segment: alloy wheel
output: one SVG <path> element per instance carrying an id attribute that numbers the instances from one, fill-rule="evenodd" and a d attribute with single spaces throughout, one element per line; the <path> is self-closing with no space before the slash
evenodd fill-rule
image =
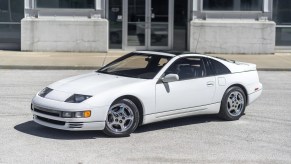
<path id="1" fill-rule="evenodd" d="M 245 103 L 243 95 L 239 92 L 237 91 L 235 91 L 230 94 L 229 95 L 227 101 L 227 109 L 230 115 L 233 116 L 239 116 L 243 110 L 244 109 L 244 105 Z"/>
<path id="2" fill-rule="evenodd" d="M 129 129 L 130 129 L 134 122 L 134 114 L 132 109 L 127 105 L 123 103 L 119 103 L 121 104 L 116 104 L 112 106 L 109 110 L 107 117 L 106 123 L 110 130 L 114 131 L 112 132 L 117 132 L 121 133 L 126 131 Z"/>

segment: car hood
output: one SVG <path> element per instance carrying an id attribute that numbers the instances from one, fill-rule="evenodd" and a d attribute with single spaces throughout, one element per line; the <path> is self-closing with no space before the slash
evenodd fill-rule
<path id="1" fill-rule="evenodd" d="M 74 94 L 78 94 L 89 95 L 93 96 L 100 93 L 107 91 L 111 89 L 115 89 L 119 87 L 123 87 L 129 85 L 145 81 L 145 79 L 131 78 L 112 75 L 105 74 L 101 73 L 94 72 L 92 73 L 86 74 L 68 78 L 57 82 L 50 85 L 49 87 L 54 90 L 67 93 Z"/>

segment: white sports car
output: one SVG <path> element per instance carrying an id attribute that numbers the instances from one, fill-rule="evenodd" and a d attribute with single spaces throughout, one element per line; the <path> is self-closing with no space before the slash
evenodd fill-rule
<path id="1" fill-rule="evenodd" d="M 258 73 L 254 64 L 231 61 L 219 58 L 196 54 L 188 53 L 170 52 L 137 51 L 128 54 L 114 61 L 95 72 L 69 78 L 59 81 L 50 85 L 41 91 L 33 98 L 31 106 L 34 121 L 39 124 L 53 128 L 75 131 L 78 130 L 103 130 L 107 135 L 120 137 L 129 135 L 140 125 L 181 117 L 202 114 L 217 114 L 222 118 L 226 120 L 237 120 L 243 115 L 246 106 L 250 104 L 260 96 L 262 92 L 262 85 L 259 81 Z"/>

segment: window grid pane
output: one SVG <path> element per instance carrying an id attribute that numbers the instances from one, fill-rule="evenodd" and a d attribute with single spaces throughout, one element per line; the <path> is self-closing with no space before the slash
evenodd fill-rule
<path id="1" fill-rule="evenodd" d="M 38 0 L 36 1 L 37 7 L 38 8 L 82 8 L 95 8 L 95 0 Z"/>
<path id="2" fill-rule="evenodd" d="M 263 0 L 203 0 L 203 10 L 207 10 L 222 11 L 262 11 L 263 5 Z"/>

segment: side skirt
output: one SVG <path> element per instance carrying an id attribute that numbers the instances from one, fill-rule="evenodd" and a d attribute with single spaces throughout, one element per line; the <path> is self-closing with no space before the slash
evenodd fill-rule
<path id="1" fill-rule="evenodd" d="M 212 104 L 203 106 L 195 107 L 188 108 L 170 111 L 163 112 L 159 113 L 149 114 L 150 115 L 145 115 L 143 121 L 143 125 L 146 124 L 172 119 L 177 118 L 195 115 L 212 114 L 218 114 L 220 109 L 220 102 Z"/>

